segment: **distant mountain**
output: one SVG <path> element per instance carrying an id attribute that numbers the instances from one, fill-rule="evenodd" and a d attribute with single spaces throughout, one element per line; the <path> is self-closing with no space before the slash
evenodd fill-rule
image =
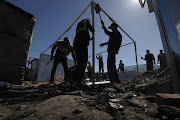
<path id="1" fill-rule="evenodd" d="M 136 71 L 137 70 L 136 66 L 137 67 L 136 65 L 131 65 L 133 66 L 125 66 L 125 71 Z M 143 72 L 147 71 L 146 64 L 142 64 L 138 65 L 139 72 Z M 154 65 L 154 69 L 158 69 L 159 67 L 159 65 Z"/>

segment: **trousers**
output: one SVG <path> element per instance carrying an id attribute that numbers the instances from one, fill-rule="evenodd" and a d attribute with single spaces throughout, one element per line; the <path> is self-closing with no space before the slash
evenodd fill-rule
<path id="1" fill-rule="evenodd" d="M 116 61 L 116 55 L 114 51 L 108 51 L 107 67 L 108 71 L 108 76 L 110 80 L 111 84 L 112 83 L 116 81 L 119 81 L 119 78 L 117 72 L 115 63 Z"/>
<path id="2" fill-rule="evenodd" d="M 54 75 L 56 71 L 57 65 L 60 63 L 62 63 L 62 65 L 64 69 L 64 81 L 67 81 L 68 79 L 68 70 L 67 61 L 67 57 L 59 56 L 60 55 L 55 55 L 54 60 L 54 62 L 53 67 L 51 72 L 50 83 L 53 84 L 54 80 Z"/>

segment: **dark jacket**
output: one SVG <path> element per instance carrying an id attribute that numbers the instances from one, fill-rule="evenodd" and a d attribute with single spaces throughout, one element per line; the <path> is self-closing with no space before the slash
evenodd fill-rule
<path id="1" fill-rule="evenodd" d="M 122 36 L 120 32 L 117 30 L 112 32 L 108 31 L 105 27 L 104 29 L 105 33 L 109 36 L 111 36 L 109 38 L 108 47 L 107 51 L 109 51 L 107 52 L 114 51 L 117 55 L 120 48 L 122 40 Z"/>

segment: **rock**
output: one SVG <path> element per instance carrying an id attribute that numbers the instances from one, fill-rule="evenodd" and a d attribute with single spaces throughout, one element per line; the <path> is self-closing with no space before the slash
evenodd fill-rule
<path id="1" fill-rule="evenodd" d="M 179 108 L 180 108 L 180 94 L 172 94 L 162 93 L 158 93 L 156 94 L 157 102 L 159 105 L 166 105 L 173 106 Z"/>
<path id="2" fill-rule="evenodd" d="M 156 103 L 157 101 L 155 96 L 146 96 L 145 99 L 152 103 Z"/>
<path id="3" fill-rule="evenodd" d="M 116 90 L 113 88 L 107 88 L 106 87 L 105 92 L 112 93 L 116 93 Z"/>
<path id="4" fill-rule="evenodd" d="M 158 108 L 158 110 L 161 116 L 165 115 L 168 119 L 173 119 L 180 118 L 180 109 L 176 108 L 176 107 L 164 105 L 160 105 Z"/>
<path id="5" fill-rule="evenodd" d="M 15 112 L 9 116 L 4 119 L 5 120 L 17 120 L 22 119 L 31 115 L 32 114 L 33 114 L 37 111 L 34 109 L 30 109 L 32 110 L 28 110 L 21 112 Z"/>
<path id="6" fill-rule="evenodd" d="M 116 96 L 116 94 L 114 93 L 110 93 L 108 95 L 110 99 L 111 97 L 113 100 Z"/>
<path id="7" fill-rule="evenodd" d="M 109 102 L 110 107 L 111 107 L 117 110 L 123 110 L 123 106 L 117 103 L 115 103 Z"/>
<path id="8" fill-rule="evenodd" d="M 121 101 L 118 99 L 110 99 L 109 101 L 114 103 L 119 102 Z"/>
<path id="9" fill-rule="evenodd" d="M 126 101 L 128 104 L 129 105 L 133 107 L 143 108 L 147 107 L 148 104 L 146 100 L 132 99 Z"/>
<path id="10" fill-rule="evenodd" d="M 80 114 L 82 111 L 83 110 L 77 109 L 72 112 L 75 114 Z"/>
<path id="11" fill-rule="evenodd" d="M 153 118 L 156 117 L 157 113 L 158 113 L 157 108 L 158 108 L 157 104 L 153 103 L 154 104 L 148 104 L 145 108 L 145 113 L 149 116 Z"/>
<path id="12" fill-rule="evenodd" d="M 22 110 L 28 108 L 30 108 L 26 105 L 20 105 L 15 109 L 18 110 Z"/>
<path id="13" fill-rule="evenodd" d="M 125 93 L 122 95 L 123 100 L 124 99 L 130 99 L 137 96 L 137 93 L 133 91 L 129 91 Z"/>

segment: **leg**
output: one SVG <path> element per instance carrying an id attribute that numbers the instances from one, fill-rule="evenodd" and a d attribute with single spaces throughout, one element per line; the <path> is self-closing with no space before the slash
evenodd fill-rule
<path id="1" fill-rule="evenodd" d="M 67 57 L 62 57 L 61 62 L 64 69 L 64 81 L 67 82 L 68 80 L 68 70 L 67 61 Z"/>
<path id="2" fill-rule="evenodd" d="M 101 67 L 99 63 L 99 75 L 101 72 Z"/>
<path id="3" fill-rule="evenodd" d="M 112 78 L 112 73 L 113 75 L 112 71 L 111 62 L 111 53 L 108 53 L 107 66 L 108 74 L 108 78 L 109 78 L 111 83 L 113 83 L 114 82 Z"/>
<path id="4" fill-rule="evenodd" d="M 115 52 L 109 52 L 108 55 L 108 76 L 110 80 L 111 78 L 111 82 L 118 81 L 119 81 L 119 77 L 118 76 L 116 67 L 115 62 L 116 62 L 115 57 Z"/>
<path id="5" fill-rule="evenodd" d="M 77 76 L 77 83 L 79 83 L 83 80 L 84 74 L 87 64 L 88 59 L 88 55 L 87 48 L 78 48 L 74 47 L 75 53 L 76 51 L 77 63 L 77 68 L 76 72 Z"/>
<path id="6" fill-rule="evenodd" d="M 57 66 L 60 62 L 57 56 L 54 57 L 54 62 L 53 67 L 51 72 L 50 83 L 53 84 L 54 80 L 54 75 L 56 71 Z"/>

